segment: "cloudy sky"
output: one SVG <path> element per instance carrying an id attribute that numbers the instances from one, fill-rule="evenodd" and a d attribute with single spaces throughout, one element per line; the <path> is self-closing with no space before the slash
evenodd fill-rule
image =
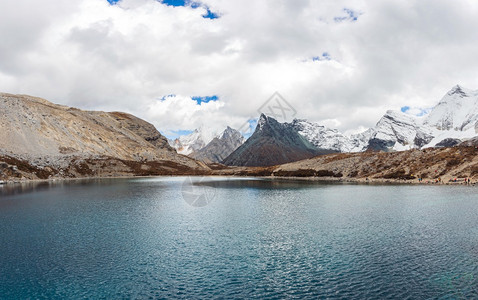
<path id="1" fill-rule="evenodd" d="M 431 107 L 456 83 L 471 89 L 478 89 L 478 2 L 471 0 L 324 1 L 310 0 L 206 0 L 198 2 L 139 0 L 1 0 L 0 5 L 0 91 L 40 96 L 56 103 L 88 109 L 131 112 L 155 124 L 160 131 L 170 137 L 201 126 L 219 130 L 227 125 L 238 128 L 250 118 L 258 118 L 258 108 L 277 90 L 297 112 L 297 116 L 350 132 L 374 125 L 387 109 L 399 109 L 405 106 L 411 107 L 410 112 Z"/>

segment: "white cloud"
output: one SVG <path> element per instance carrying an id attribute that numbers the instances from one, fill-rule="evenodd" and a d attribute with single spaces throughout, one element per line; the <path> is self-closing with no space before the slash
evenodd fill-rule
<path id="1" fill-rule="evenodd" d="M 478 37 L 472 29 L 478 27 L 478 4 L 467 0 L 447 1 L 443 0 L 365 1 L 272 1 L 206 0 L 202 2 L 222 17 L 214 20 L 203 18 L 205 8 L 166 6 L 155 0 L 123 0 L 113 7 L 104 0 L 55 1 L 7 0 L 0 2 L 0 91 L 29 94 L 43 97 L 58 103 L 90 109 L 123 110 L 145 118 L 164 132 L 206 126 L 218 128 L 227 125 L 238 127 L 250 117 L 257 115 L 257 110 L 275 91 L 279 91 L 297 110 L 297 117 L 328 123 L 348 131 L 373 126 L 388 108 L 399 109 L 404 106 L 416 108 L 432 107 L 456 83 L 472 89 L 478 89 L 478 61 L 474 58 L 478 52 Z M 197 106 L 190 96 L 218 95 L 221 100 Z M 335 19 L 350 16 L 343 8 L 353 10 L 357 19 L 347 18 L 336 23 Z M 331 56 L 331 60 L 312 60 L 325 52 Z M 170 94 L 183 95 L 162 102 L 157 99 Z"/>

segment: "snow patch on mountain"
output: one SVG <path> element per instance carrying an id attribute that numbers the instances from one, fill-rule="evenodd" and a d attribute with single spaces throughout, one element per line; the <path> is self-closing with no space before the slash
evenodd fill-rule
<path id="1" fill-rule="evenodd" d="M 351 139 L 340 132 L 336 129 L 331 129 L 314 122 L 309 122 L 305 120 L 295 119 L 291 123 L 287 124 L 290 126 L 311 143 L 315 146 L 320 149 L 326 149 L 335 151 L 340 152 L 351 152 L 355 147 L 355 146 Z"/>

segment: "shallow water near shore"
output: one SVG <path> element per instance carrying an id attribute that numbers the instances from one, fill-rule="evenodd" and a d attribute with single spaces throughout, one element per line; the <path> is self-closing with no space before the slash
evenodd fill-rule
<path id="1" fill-rule="evenodd" d="M 0 296 L 9 299 L 36 298 L 177 298 L 371 298 L 375 299 L 400 298 L 478 298 L 478 197 L 475 187 L 458 186 L 368 185 L 261 179 L 164 177 L 154 178 L 88 180 L 51 183 L 46 182 L 0 187 Z"/>

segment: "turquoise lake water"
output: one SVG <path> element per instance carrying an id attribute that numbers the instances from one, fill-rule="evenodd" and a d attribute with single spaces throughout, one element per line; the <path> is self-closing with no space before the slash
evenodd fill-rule
<path id="1" fill-rule="evenodd" d="M 117 179 L 0 187 L 0 299 L 45 299 L 198 298 L 250 298 L 419 299 L 478 298 L 478 202 L 477 187 L 453 186 L 412 186 L 333 184 L 249 179 L 205 178 L 171 178 Z"/>

